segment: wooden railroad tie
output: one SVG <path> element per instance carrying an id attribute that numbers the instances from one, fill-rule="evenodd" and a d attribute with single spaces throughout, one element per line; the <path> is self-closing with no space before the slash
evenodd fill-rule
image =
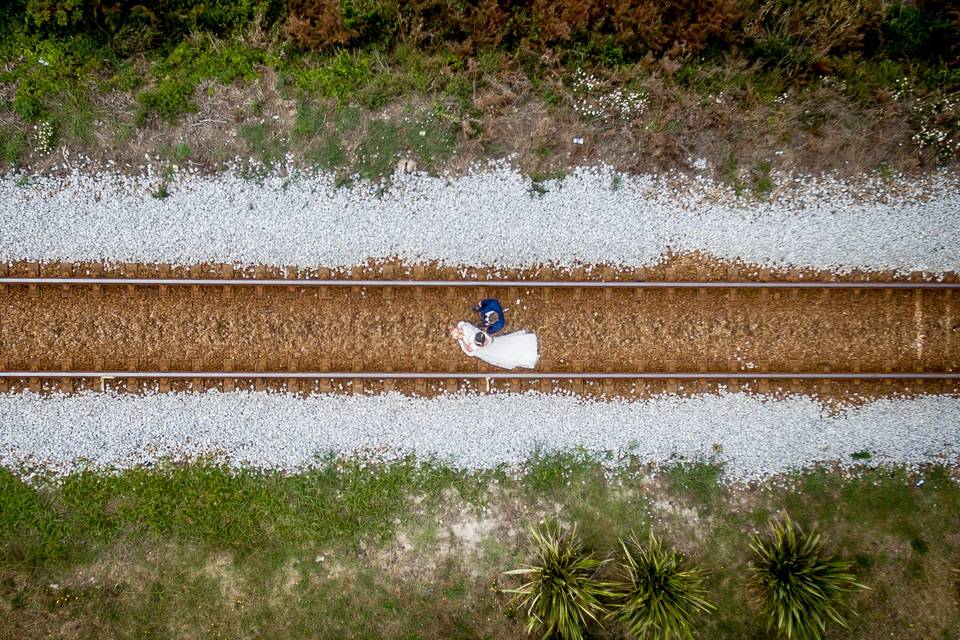
<path id="1" fill-rule="evenodd" d="M 199 377 L 195 377 L 192 379 L 193 383 L 193 392 L 203 392 L 205 387 L 203 379 Z M 202 372 L 203 369 L 201 357 L 193 357 L 193 372 Z"/>
<path id="2" fill-rule="evenodd" d="M 103 273 L 103 268 L 100 264 L 95 264 L 90 268 L 91 276 L 97 278 L 102 277 Z M 91 286 L 91 293 L 92 297 L 97 298 L 103 297 L 102 296 L 103 291 L 101 285 L 97 284 Z"/>
<path id="3" fill-rule="evenodd" d="M 413 268 L 413 280 L 421 280 L 425 279 L 425 270 L 423 266 L 419 265 L 415 265 Z M 414 296 L 416 300 L 421 300 L 423 297 L 423 286 L 414 286 Z"/>
<path id="4" fill-rule="evenodd" d="M 202 277 L 201 268 L 198 264 L 190 267 L 190 274 L 191 278 L 198 279 Z M 201 290 L 199 286 L 194 285 L 190 287 L 192 297 L 196 299 L 200 298 L 202 294 Z"/>
<path id="5" fill-rule="evenodd" d="M 256 360 L 255 369 L 256 371 L 261 372 L 266 371 L 266 360 L 263 358 L 259 358 Z M 254 383 L 254 387 L 256 391 L 262 391 L 266 388 L 264 378 L 260 378 L 256 378 Z"/>
<path id="6" fill-rule="evenodd" d="M 161 393 L 167 393 L 171 391 L 170 379 L 160 377 L 158 388 Z M 159 364 L 158 371 L 169 371 L 169 366 L 168 361 L 162 360 L 157 364 Z"/>
<path id="7" fill-rule="evenodd" d="M 139 383 L 138 379 L 129 376 L 126 380 L 126 386 L 128 393 L 136 393 L 139 389 Z M 139 363 L 137 358 L 129 358 L 127 365 L 127 371 L 132 372 L 137 372 Z"/>
<path id="8" fill-rule="evenodd" d="M 66 278 L 72 277 L 73 269 L 71 264 L 62 260 L 59 264 L 59 272 L 61 277 Z M 70 285 L 65 284 L 61 285 L 60 294 L 61 298 L 66 300 L 70 295 Z"/>
<path id="9" fill-rule="evenodd" d="M 61 390 L 66 393 L 72 393 L 74 390 L 74 380 L 69 377 L 61 378 Z M 60 362 L 61 371 L 70 372 L 73 368 L 72 364 L 72 359 L 68 358 L 63 358 Z"/>
<path id="10" fill-rule="evenodd" d="M 35 377 L 31 377 L 28 382 L 29 390 L 35 393 L 39 393 L 41 389 L 40 379 Z M 36 359 L 32 359 L 28 362 L 30 363 L 29 370 L 32 371 L 38 371 L 39 367 L 38 363 Z"/>
<path id="11" fill-rule="evenodd" d="M 394 288 L 387 286 L 381 289 L 382 298 L 386 303 L 394 300 Z M 395 279 L 395 267 L 392 265 L 385 265 L 383 268 L 383 275 L 384 279 L 389 280 Z"/>
<path id="12" fill-rule="evenodd" d="M 292 393 L 298 393 L 300 389 L 299 380 L 294 377 L 287 378 L 287 390 Z M 289 373 L 294 373 L 299 370 L 298 363 L 296 359 L 289 360 L 287 369 Z"/>
<path id="13" fill-rule="evenodd" d="M 365 294 L 365 287 L 353 286 L 351 288 L 352 300 L 359 300 L 363 298 Z M 362 279 L 361 267 L 351 267 L 350 276 L 352 280 L 358 280 Z"/>
<path id="14" fill-rule="evenodd" d="M 137 278 L 137 265 L 134 263 L 126 263 L 124 267 L 124 275 L 128 278 Z M 125 290 L 125 296 L 132 299 L 136 292 L 136 287 L 133 285 L 126 285 Z"/>
<path id="15" fill-rule="evenodd" d="M 318 270 L 318 275 L 320 279 L 329 280 L 332 276 L 332 269 L 324 267 Z M 321 300 L 329 300 L 331 297 L 329 287 L 324 286 L 319 288 L 318 295 Z"/>
<path id="16" fill-rule="evenodd" d="M 158 269 L 160 278 L 167 279 L 171 277 L 171 267 L 167 264 L 161 264 Z M 169 293 L 169 287 L 166 285 L 159 285 L 158 292 L 159 297 L 166 298 Z"/>
<path id="17" fill-rule="evenodd" d="M 318 388 L 321 393 L 329 393 L 331 390 L 331 380 L 328 378 L 319 379 Z M 326 359 L 321 359 L 318 364 L 320 366 L 320 370 L 325 371 L 330 371 L 330 362 Z"/>
<path id="18" fill-rule="evenodd" d="M 585 277 L 585 269 L 579 266 L 572 269 L 573 280 L 577 281 L 583 281 Z M 582 299 L 584 289 L 581 287 L 576 287 L 573 291 L 573 299 L 578 301 Z"/>
<path id="19" fill-rule="evenodd" d="M 222 265 L 222 274 L 223 278 L 228 279 L 234 279 L 234 267 L 231 265 Z M 224 299 L 231 299 L 233 296 L 233 287 L 228 285 L 224 285 L 222 289 Z"/>
<path id="20" fill-rule="evenodd" d="M 290 279 L 294 280 L 298 278 L 297 268 L 293 266 L 287 266 L 285 271 L 286 275 L 286 279 Z M 293 285 L 289 285 L 287 289 L 289 296 L 293 297 L 297 295 L 297 287 Z"/>
<path id="21" fill-rule="evenodd" d="M 27 276 L 34 278 L 39 277 L 39 265 L 35 262 L 27 263 Z M 40 293 L 38 285 L 34 284 L 28 284 L 28 297 L 33 298 L 39 297 Z"/>
<path id="22" fill-rule="evenodd" d="M 223 382 L 223 392 L 231 392 L 235 390 L 236 386 L 236 381 L 232 378 L 225 378 Z M 223 361 L 223 367 L 224 371 L 231 372 L 235 370 L 235 367 L 233 359 L 228 358 Z"/>

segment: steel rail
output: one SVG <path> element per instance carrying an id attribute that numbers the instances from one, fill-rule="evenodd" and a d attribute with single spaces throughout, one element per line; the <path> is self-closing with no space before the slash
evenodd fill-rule
<path id="1" fill-rule="evenodd" d="M 454 287 L 477 288 L 511 287 L 524 288 L 723 288 L 758 289 L 960 289 L 960 282 L 843 282 L 821 281 L 642 281 L 554 281 L 532 280 L 439 280 L 313 279 L 199 278 L 118 278 L 96 277 L 0 277 L 0 285 L 77 285 L 136 286 L 243 286 L 348 287 Z"/>
<path id="2" fill-rule="evenodd" d="M 52 379 L 56 378 L 139 379 L 356 379 L 505 379 L 547 380 L 672 379 L 695 380 L 700 379 L 781 380 L 960 380 L 960 372 L 792 372 L 633 372 L 584 372 L 580 373 L 560 372 L 447 372 L 436 371 L 424 372 L 383 371 L 379 372 L 313 371 L 292 372 L 280 371 L 230 371 L 224 372 L 202 371 L 0 371 L 0 378 L 35 378 Z"/>

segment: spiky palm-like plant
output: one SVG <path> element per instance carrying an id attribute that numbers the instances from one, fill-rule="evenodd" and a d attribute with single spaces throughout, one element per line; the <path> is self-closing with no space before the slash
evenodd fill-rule
<path id="1" fill-rule="evenodd" d="M 536 557 L 536 562 L 505 573 L 525 577 L 528 581 L 516 589 L 505 590 L 514 594 L 513 604 L 526 611 L 528 632 L 541 631 L 543 639 L 559 637 L 565 640 L 581 640 L 590 621 L 598 623 L 606 612 L 603 601 L 613 596 L 610 585 L 597 579 L 597 572 L 607 561 L 584 551 L 582 542 L 577 535 L 576 524 L 567 532 L 557 524 L 546 524 L 538 528 L 531 528 L 530 537 Z"/>
<path id="2" fill-rule="evenodd" d="M 792 640 L 820 640 L 830 621 L 846 629 L 847 624 L 842 612 L 845 607 L 843 597 L 847 592 L 866 587 L 856 582 L 856 577 L 851 571 L 852 563 L 833 559 L 824 553 L 820 535 L 814 532 L 807 534 L 787 516 L 782 520 L 771 520 L 769 536 L 765 539 L 755 534 L 750 545 L 755 557 L 750 569 L 752 579 L 759 592 L 761 605 L 768 618 L 768 627 L 775 628 L 779 636 Z"/>
<path id="3" fill-rule="evenodd" d="M 620 596 L 616 609 L 610 615 L 623 623 L 633 637 L 654 640 L 684 640 L 692 638 L 691 622 L 697 615 L 715 610 L 714 606 L 706 599 L 706 591 L 703 585 L 705 573 L 697 567 L 685 568 L 682 557 L 675 551 L 666 549 L 651 531 L 646 545 L 641 544 L 633 534 L 620 541 L 624 556 L 621 571 L 622 581 L 616 586 Z"/>

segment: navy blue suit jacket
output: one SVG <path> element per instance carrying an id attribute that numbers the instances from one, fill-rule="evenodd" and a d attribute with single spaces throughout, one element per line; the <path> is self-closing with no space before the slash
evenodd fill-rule
<path id="1" fill-rule="evenodd" d="M 481 301 L 479 311 L 481 319 L 481 324 L 485 327 L 488 334 L 493 334 L 503 329 L 505 325 L 505 319 L 502 307 L 498 300 L 494 299 L 485 299 Z M 497 312 L 498 320 L 491 325 L 487 326 L 484 321 L 486 314 L 491 311 Z"/>

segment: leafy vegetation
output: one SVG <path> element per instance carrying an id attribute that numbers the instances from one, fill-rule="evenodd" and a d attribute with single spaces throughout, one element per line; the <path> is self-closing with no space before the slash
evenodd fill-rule
<path id="1" fill-rule="evenodd" d="M 415 157 L 423 170 L 436 171 L 461 152 L 491 156 L 517 155 L 529 175 L 553 176 L 569 168 L 567 139 L 593 133 L 601 143 L 603 160 L 614 139 L 636 139 L 658 162 L 684 166 L 705 120 L 722 130 L 703 135 L 703 145 L 721 141 L 710 158 L 717 174 L 738 192 L 765 199 L 773 190 L 772 147 L 752 157 L 730 149 L 743 136 L 736 120 L 765 130 L 751 138 L 787 148 L 818 148 L 826 126 L 849 135 L 848 147 L 861 137 L 855 125 L 864 118 L 898 118 L 907 133 L 876 153 L 875 165 L 891 162 L 890 153 L 906 156 L 897 168 L 911 167 L 910 150 L 924 163 L 952 163 L 960 154 L 960 70 L 960 24 L 945 3 L 872 0 L 812 0 L 805 2 L 706 0 L 693 11 L 681 0 L 597 0 L 457 2 L 447 0 L 412 3 L 395 0 L 240 0 L 180 0 L 148 5 L 120 0 L 92 3 L 69 0 L 18 0 L 0 8 L 0 80 L 15 118 L 0 119 L 6 129 L 14 125 L 29 138 L 29 126 L 48 120 L 56 124 L 60 144 L 108 153 L 104 140 L 129 140 L 130 127 L 151 128 L 151 135 L 179 126 L 192 114 L 211 126 L 261 124 L 221 111 L 224 88 L 242 85 L 319 108 L 359 108 L 363 114 L 354 128 L 337 131 L 333 143 L 315 135 L 294 139 L 289 150 L 306 164 L 381 179 L 402 157 Z M 199 166 L 219 166 L 242 151 L 245 139 L 231 136 L 217 154 L 195 147 Z M 538 124 L 530 141 L 519 141 L 514 132 L 532 125 L 522 119 L 525 108 L 535 115 L 542 106 L 561 130 Z M 633 152 L 624 151 L 618 170 L 641 170 L 629 162 Z M 514 113 L 521 121 L 507 126 L 494 120 Z M 545 180 L 533 180 L 534 196 L 546 190 Z M 258 98 L 254 117 L 263 120 L 264 103 Z M 631 130 L 630 137 L 613 134 L 613 125 Z M 36 159 L 27 149 L 17 160 L 22 163 Z M 416 137 L 395 128 L 416 125 Z M 284 115 L 274 100 L 268 116 Z M 275 123 L 288 138 L 287 121 Z M 694 101 L 699 109 L 677 109 Z"/>
<path id="2" fill-rule="evenodd" d="M 693 622 L 698 615 L 712 612 L 716 608 L 707 600 L 703 573 L 698 567 L 685 568 L 682 559 L 677 552 L 666 549 L 651 531 L 646 544 L 641 544 L 633 533 L 620 541 L 623 557 L 621 565 L 621 581 L 617 586 L 620 596 L 611 614 L 622 622 L 632 636 L 639 639 L 664 640 L 685 640 L 693 637 Z"/>
<path id="3" fill-rule="evenodd" d="M 670 478 L 678 472 L 651 473 L 645 465 L 605 474 L 598 460 L 582 455 L 541 457 L 520 477 L 495 473 L 466 474 L 446 467 L 405 462 L 384 466 L 332 462 L 295 476 L 249 471 L 239 473 L 201 462 L 101 475 L 81 471 L 55 483 L 35 479 L 27 483 L 4 471 L 0 481 L 0 637 L 35 638 L 58 637 L 67 626 L 79 637 L 164 637 L 186 629 L 212 637 L 389 637 L 430 639 L 520 637 L 527 619 L 510 608 L 503 570 L 525 561 L 529 548 L 523 531 L 553 514 L 581 525 L 577 530 L 583 549 L 604 552 L 618 548 L 618 535 L 633 530 L 641 543 L 647 539 L 651 521 L 679 548 L 701 550 L 697 567 L 677 562 L 680 571 L 701 570 L 706 598 L 718 608 L 693 622 L 701 638 L 764 638 L 765 619 L 750 602 L 756 593 L 744 585 L 751 533 L 775 514 L 789 511 L 801 522 L 813 522 L 870 589 L 846 593 L 844 599 L 861 614 L 847 617 L 843 638 L 870 640 L 897 632 L 904 638 L 952 638 L 960 636 L 955 578 L 960 547 L 954 534 L 960 513 L 960 486 L 946 469 L 934 467 L 919 475 L 903 470 L 862 470 L 855 476 L 827 470 L 812 471 L 753 487 L 719 491 L 708 506 Z M 591 627 L 600 637 L 625 637 L 626 626 L 611 618 L 606 631 Z M 624 566 L 611 562 L 596 577 L 601 582 L 616 582 Z M 603 599 L 605 609 L 615 610 L 620 599 Z"/>
<path id="4" fill-rule="evenodd" d="M 856 582 L 856 576 L 851 572 L 852 562 L 832 559 L 824 553 L 820 537 L 817 533 L 805 534 L 789 517 L 771 522 L 768 538 L 755 536 L 750 546 L 755 558 L 750 574 L 761 595 L 761 605 L 772 629 L 781 637 L 791 640 L 820 640 L 831 622 L 846 629 L 847 623 L 842 613 L 844 594 L 864 586 Z"/>
<path id="5" fill-rule="evenodd" d="M 558 523 L 548 523 L 530 530 L 530 537 L 535 557 L 534 563 L 507 572 L 507 575 L 522 576 L 528 580 L 520 586 L 506 591 L 514 595 L 514 603 L 526 614 L 528 631 L 540 634 L 543 639 L 558 637 L 564 640 L 581 640 L 590 623 L 598 623 L 606 612 L 604 601 L 614 596 L 611 585 L 597 580 L 597 574 L 607 561 L 585 551 L 575 525 L 569 530 L 562 529 Z"/>

